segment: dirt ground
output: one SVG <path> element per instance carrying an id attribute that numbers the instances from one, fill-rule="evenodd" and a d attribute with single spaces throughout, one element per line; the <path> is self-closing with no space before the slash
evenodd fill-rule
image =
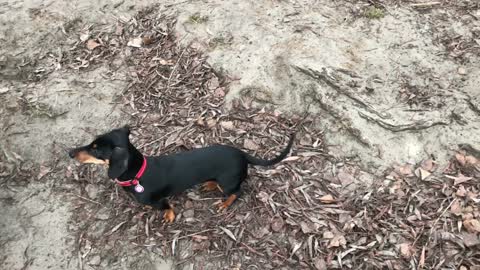
<path id="1" fill-rule="evenodd" d="M 0 125 L 0 244 L 3 269 L 271 269 L 410 268 L 479 269 L 480 219 L 478 207 L 480 156 L 480 4 L 476 1 L 248 1 L 108 1 L 6 1 L 0 2 Z M 286 130 L 299 129 L 298 141 L 290 159 L 273 168 L 253 169 L 244 197 L 229 213 L 219 214 L 210 209 L 219 194 L 203 194 L 195 188 L 174 199 L 180 213 L 174 225 L 161 224 L 160 214 L 137 205 L 105 177 L 104 167 L 79 166 L 67 158 L 66 149 L 87 142 L 97 134 L 125 124 L 133 126 L 133 139 L 145 154 L 170 153 L 218 142 L 236 145 L 258 155 L 268 156 L 284 144 Z"/>

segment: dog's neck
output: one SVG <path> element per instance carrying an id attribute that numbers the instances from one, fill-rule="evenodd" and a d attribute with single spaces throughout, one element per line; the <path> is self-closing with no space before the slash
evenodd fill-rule
<path id="1" fill-rule="evenodd" d="M 129 156 L 128 163 L 128 167 L 126 171 L 116 179 L 120 180 L 133 180 L 140 169 L 143 163 L 144 159 L 143 155 L 129 142 L 128 147 Z"/>

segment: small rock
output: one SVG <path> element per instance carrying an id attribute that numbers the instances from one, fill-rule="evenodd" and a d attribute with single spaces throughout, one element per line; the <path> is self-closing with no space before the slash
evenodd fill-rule
<path id="1" fill-rule="evenodd" d="M 253 140 L 249 139 L 245 139 L 244 144 L 244 148 L 246 148 L 246 149 L 255 151 L 259 149 L 258 143 L 257 145 Z"/>
<path id="2" fill-rule="evenodd" d="M 458 73 L 458 74 L 462 75 L 466 75 L 467 73 L 466 69 L 461 67 L 460 68 L 459 67 L 457 71 Z"/>
<path id="3" fill-rule="evenodd" d="M 99 255 L 95 255 L 91 260 L 90 258 L 89 264 L 92 265 L 99 265 L 101 262 L 101 257 Z"/>
<path id="4" fill-rule="evenodd" d="M 271 227 L 274 232 L 277 232 L 281 231 L 284 226 L 284 221 L 282 217 L 277 216 L 276 218 L 275 216 L 271 223 Z"/>
<path id="5" fill-rule="evenodd" d="M 465 246 L 470 247 L 477 246 L 475 245 L 480 245 L 480 238 L 474 233 L 470 233 L 464 232 L 462 235 L 463 241 L 465 245 Z"/>
<path id="6" fill-rule="evenodd" d="M 1 87 L 0 90 L 0 94 L 3 94 L 8 92 L 9 90 L 9 88 L 7 87 Z"/>
<path id="7" fill-rule="evenodd" d="M 185 202 L 185 209 L 188 209 L 193 208 L 194 205 L 192 201 L 188 200 Z"/>
<path id="8" fill-rule="evenodd" d="M 141 38 L 134 38 L 129 41 L 128 40 L 127 46 L 137 48 L 141 48 L 143 43 L 143 39 Z"/>
<path id="9" fill-rule="evenodd" d="M 99 191 L 97 186 L 96 188 L 96 186 L 92 184 L 88 184 L 85 188 L 85 192 L 86 191 L 88 196 L 90 199 L 94 199 L 98 198 Z"/>
<path id="10" fill-rule="evenodd" d="M 317 257 L 313 259 L 314 265 L 317 270 L 326 270 L 327 268 L 327 267 L 326 263 L 324 259 L 319 257 Z"/>
<path id="11" fill-rule="evenodd" d="M 96 216 L 97 219 L 102 220 L 108 220 L 110 216 L 110 214 L 108 212 L 104 211 L 102 211 L 102 210 L 98 212 Z"/>
<path id="12" fill-rule="evenodd" d="M 185 210 L 183 214 L 184 217 L 186 218 L 190 218 L 194 217 L 194 210 L 192 209 L 187 209 L 189 210 Z"/>
<path id="13" fill-rule="evenodd" d="M 334 235 L 332 232 L 328 231 L 327 231 L 323 233 L 323 238 L 327 239 L 331 239 L 335 236 Z"/>
<path id="14" fill-rule="evenodd" d="M 225 95 L 224 87 L 220 87 L 216 89 L 215 88 L 214 95 L 217 97 L 224 97 Z"/>
<path id="15" fill-rule="evenodd" d="M 208 84 L 208 88 L 212 90 L 216 89 L 218 88 L 220 84 L 219 85 L 219 81 L 217 77 L 213 77 L 213 78 L 209 80 L 207 84 Z"/>

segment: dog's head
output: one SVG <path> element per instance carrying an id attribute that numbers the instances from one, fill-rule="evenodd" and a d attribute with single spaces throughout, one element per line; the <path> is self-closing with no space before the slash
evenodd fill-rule
<path id="1" fill-rule="evenodd" d="M 90 144 L 73 149 L 69 151 L 69 156 L 82 163 L 104 164 L 108 165 L 108 175 L 112 180 L 118 177 L 127 170 L 129 157 L 129 137 L 130 131 L 128 127 L 124 127 L 122 128 L 116 129 L 97 137 Z"/>

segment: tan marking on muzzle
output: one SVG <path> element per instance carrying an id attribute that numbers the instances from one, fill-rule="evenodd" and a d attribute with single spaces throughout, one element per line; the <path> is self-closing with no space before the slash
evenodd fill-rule
<path id="1" fill-rule="evenodd" d="M 103 160 L 98 159 L 90 155 L 85 151 L 80 151 L 75 155 L 75 159 L 81 163 L 101 164 L 105 164 L 107 163 Z"/>

